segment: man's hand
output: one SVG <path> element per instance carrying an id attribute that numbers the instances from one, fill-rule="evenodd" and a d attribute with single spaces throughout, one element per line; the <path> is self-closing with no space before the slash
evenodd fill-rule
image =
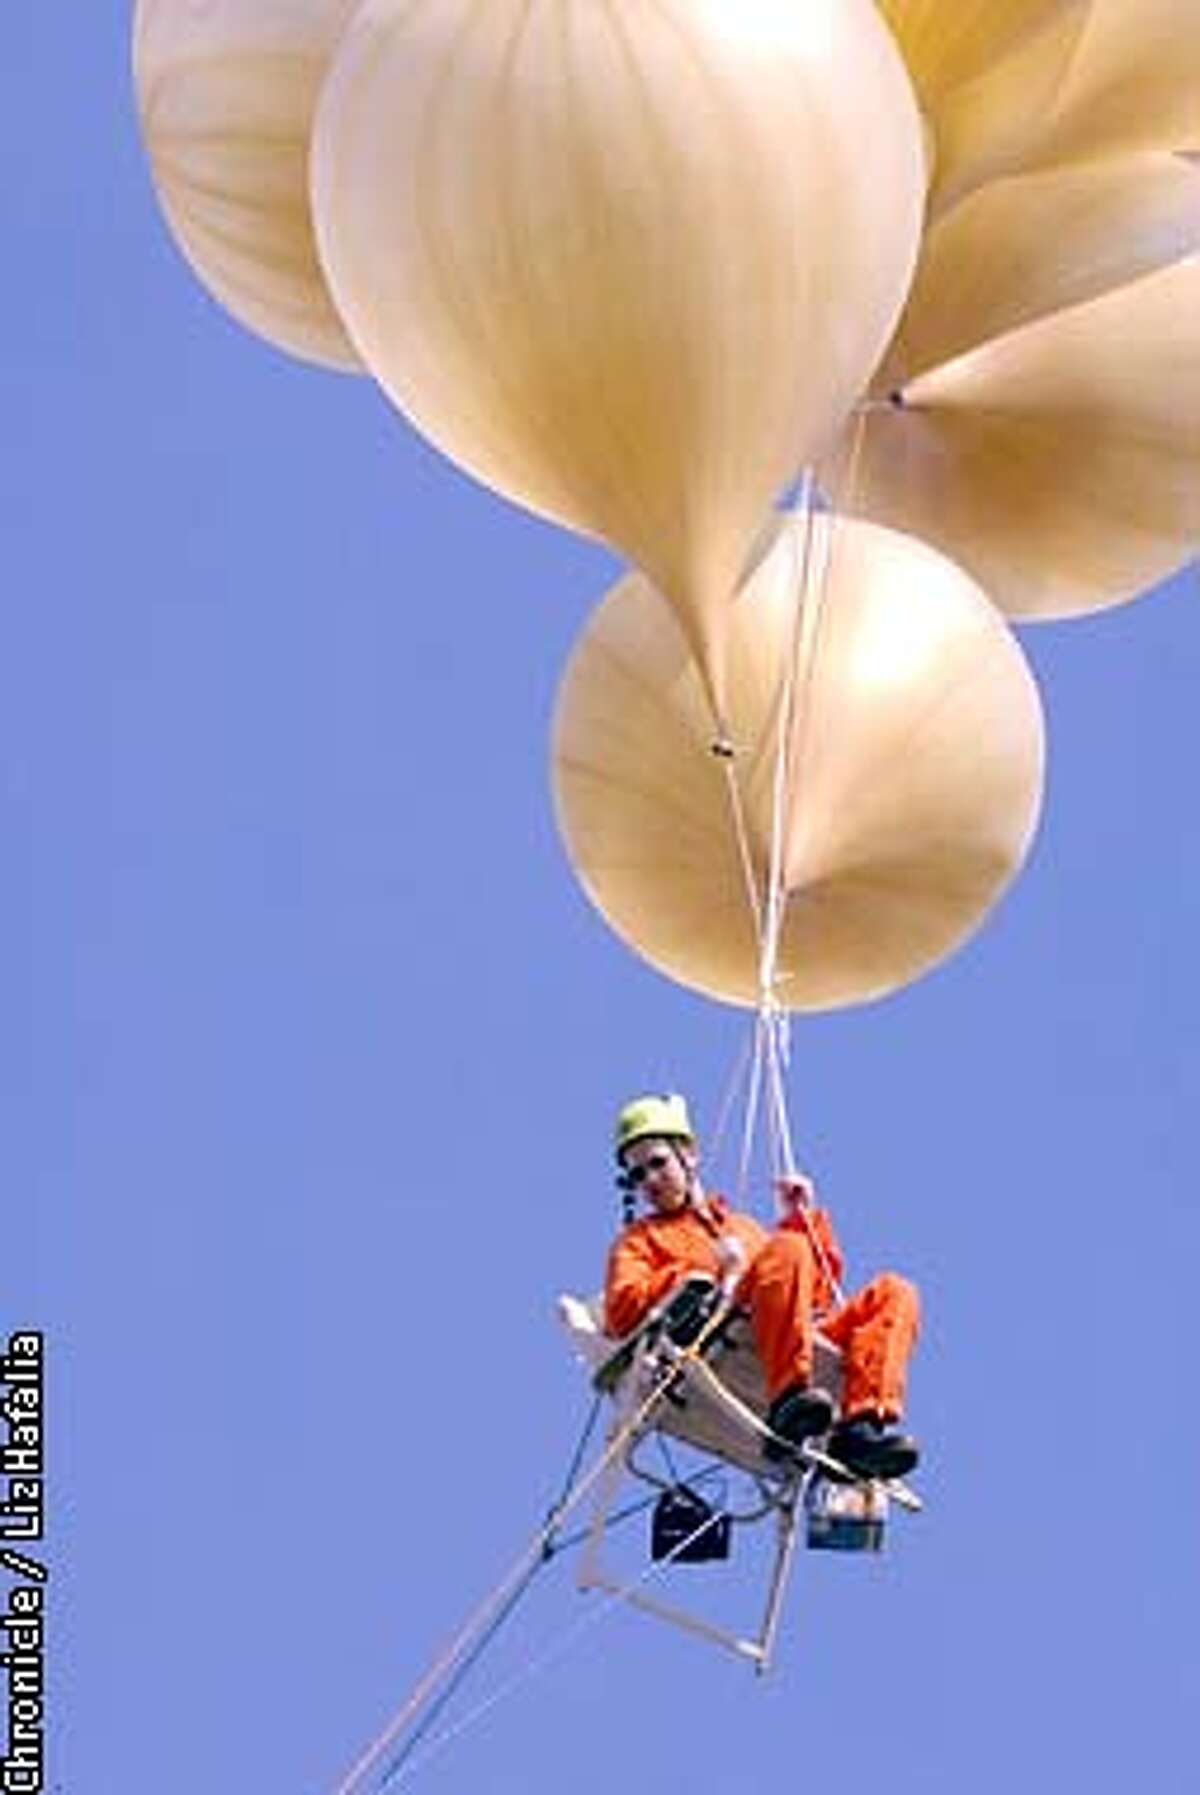
<path id="1" fill-rule="evenodd" d="M 735 1235 L 727 1233 L 720 1236 L 715 1243 L 717 1256 L 722 1275 L 722 1290 L 725 1295 L 730 1295 L 742 1276 L 747 1263 L 747 1256 L 745 1246 Z"/>
<path id="2" fill-rule="evenodd" d="M 816 1193 L 814 1181 L 805 1173 L 795 1172 L 778 1177 L 776 1181 L 776 1190 L 781 1213 L 786 1216 L 813 1205 Z"/>

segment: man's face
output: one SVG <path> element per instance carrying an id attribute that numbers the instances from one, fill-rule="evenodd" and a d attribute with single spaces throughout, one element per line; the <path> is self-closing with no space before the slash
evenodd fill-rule
<path id="1" fill-rule="evenodd" d="M 686 1144 L 657 1138 L 648 1138 L 632 1143 L 623 1156 L 624 1171 L 654 1210 L 661 1214 L 673 1213 L 686 1206 L 695 1159 L 694 1150 Z"/>

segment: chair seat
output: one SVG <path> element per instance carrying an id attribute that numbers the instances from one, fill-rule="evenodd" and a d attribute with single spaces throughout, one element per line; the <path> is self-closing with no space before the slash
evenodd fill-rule
<path id="1" fill-rule="evenodd" d="M 654 1423 L 663 1433 L 757 1474 L 767 1468 L 762 1451 L 762 1436 L 755 1422 L 763 1423 L 769 1406 L 761 1364 L 754 1349 L 749 1319 L 743 1311 L 734 1311 L 702 1363 L 686 1365 L 669 1398 L 658 1406 Z M 636 1349 L 661 1312 L 661 1305 L 630 1335 L 618 1343 L 604 1335 L 598 1323 L 603 1299 L 560 1298 L 559 1312 L 577 1353 L 594 1373 L 596 1386 L 616 1397 L 624 1392 L 627 1377 L 639 1374 L 648 1393 L 654 1375 Z M 826 1389 L 837 1402 L 841 1387 L 841 1353 L 817 1331 L 815 1344 L 813 1381 Z M 644 1393 L 639 1387 L 634 1401 Z"/>

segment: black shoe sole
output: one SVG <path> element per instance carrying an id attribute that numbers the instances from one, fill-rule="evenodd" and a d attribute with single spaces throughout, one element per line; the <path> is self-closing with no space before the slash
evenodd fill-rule
<path id="1" fill-rule="evenodd" d="M 902 1478 L 910 1474 L 919 1464 L 920 1453 L 913 1447 L 899 1445 L 874 1452 L 848 1452 L 840 1448 L 836 1439 L 829 1441 L 828 1454 L 857 1478 L 867 1481 Z"/>
<path id="2" fill-rule="evenodd" d="M 803 1395 L 797 1395 L 779 1417 L 769 1410 L 766 1420 L 768 1426 L 776 1437 L 764 1443 L 764 1456 L 773 1461 L 779 1461 L 801 1449 L 806 1442 L 826 1434 L 833 1422 L 833 1407 L 830 1401 L 813 1398 L 806 1401 Z M 780 1424 L 787 1419 L 790 1408 L 793 1418 L 789 1427 Z"/>

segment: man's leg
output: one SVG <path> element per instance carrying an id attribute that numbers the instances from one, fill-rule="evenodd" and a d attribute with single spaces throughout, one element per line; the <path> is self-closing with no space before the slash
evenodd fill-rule
<path id="1" fill-rule="evenodd" d="M 812 1301 L 815 1284 L 815 1260 L 807 1238 L 797 1233 L 779 1232 L 772 1234 L 753 1259 L 742 1278 L 737 1291 L 738 1300 L 749 1308 L 756 1347 L 766 1378 L 768 1394 L 772 1399 L 794 1384 L 806 1384 L 812 1369 Z"/>
<path id="2" fill-rule="evenodd" d="M 813 1347 L 812 1305 L 817 1269 L 808 1238 L 793 1232 L 776 1232 L 758 1252 L 740 1282 L 737 1296 L 749 1308 L 757 1352 L 764 1371 L 771 1402 L 766 1421 L 773 1431 L 794 1444 L 826 1431 L 832 1419 L 832 1404 L 827 1393 L 809 1388 Z"/>
<path id="3" fill-rule="evenodd" d="M 915 1466 L 919 1455 L 916 1444 L 896 1426 L 903 1414 L 908 1362 L 917 1336 L 920 1304 L 914 1284 L 890 1271 L 877 1277 L 821 1323 L 822 1332 L 843 1350 L 843 1415 L 831 1443 L 831 1450 L 854 1469 L 885 1476 L 902 1475 Z"/>

